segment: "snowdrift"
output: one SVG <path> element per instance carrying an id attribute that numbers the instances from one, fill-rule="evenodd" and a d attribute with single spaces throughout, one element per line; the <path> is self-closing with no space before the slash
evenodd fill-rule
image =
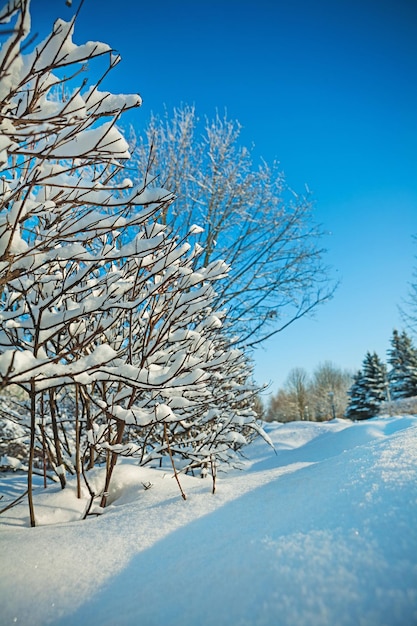
<path id="1" fill-rule="evenodd" d="M 77 501 L 74 489 L 39 488 L 35 499 L 38 527 L 30 530 L 25 501 L 0 516 L 0 549 L 3 564 L 0 573 L 0 623 L 33 626 L 57 625 L 144 626 L 215 626 L 410 626 L 417 623 L 417 416 L 377 418 L 358 423 L 336 420 L 326 423 L 266 424 L 266 429 L 275 446 L 275 452 L 260 438 L 247 448 L 246 471 L 233 471 L 218 478 L 216 495 L 210 495 L 210 481 L 190 476 L 181 477 L 188 499 L 184 503 L 170 474 L 165 470 L 140 468 L 126 462 L 118 467 L 109 500 L 111 504 L 102 515 L 79 522 L 86 501 Z M 0 475 L 3 506 L 25 488 L 23 474 Z"/>

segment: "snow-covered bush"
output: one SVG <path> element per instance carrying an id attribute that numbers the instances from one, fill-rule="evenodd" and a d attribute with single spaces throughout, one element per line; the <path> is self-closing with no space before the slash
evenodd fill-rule
<path id="1" fill-rule="evenodd" d="M 14 469 L 21 468 L 23 463 L 28 457 L 29 430 L 25 428 L 22 422 L 22 414 L 20 405 L 14 401 L 11 397 L 0 397 L 0 470 Z"/>
<path id="2" fill-rule="evenodd" d="M 379 408 L 379 415 L 417 415 L 417 396 L 406 398 L 402 398 L 395 400 L 389 400 L 382 402 Z"/>
<path id="3" fill-rule="evenodd" d="M 66 471 L 77 474 L 79 495 L 81 478 L 98 459 L 106 459 L 106 480 L 100 495 L 103 507 L 118 455 L 136 456 L 141 463 L 168 455 L 175 470 L 175 457 L 181 457 L 189 467 L 211 465 L 214 476 L 216 461 L 227 461 L 247 440 L 248 434 L 259 430 L 250 402 L 255 392 L 248 383 L 251 373 L 243 353 L 231 348 L 222 331 L 222 313 L 214 311 L 215 282 L 226 277 L 229 268 L 220 259 L 203 267 L 201 247 L 188 242 L 202 230 L 194 224 L 183 238 L 171 236 L 168 226 L 156 221 L 174 199 L 168 191 L 119 179 L 124 163 L 129 157 L 128 145 L 116 125 L 122 113 L 141 104 L 139 95 L 114 95 L 98 89 L 106 75 L 120 60 L 106 44 L 91 42 L 77 46 L 72 39 L 74 22 L 57 21 L 48 37 L 28 52 L 22 53 L 30 31 L 29 0 L 13 0 L 0 13 L 0 22 L 13 24 L 0 52 L 0 252 L 0 390 L 18 386 L 28 413 L 19 411 L 19 420 L 29 431 L 28 486 L 31 523 L 36 524 L 32 496 L 32 471 L 37 456 L 57 474 L 64 488 Z M 99 56 L 108 60 L 100 78 L 78 82 L 79 71 L 89 72 Z"/>

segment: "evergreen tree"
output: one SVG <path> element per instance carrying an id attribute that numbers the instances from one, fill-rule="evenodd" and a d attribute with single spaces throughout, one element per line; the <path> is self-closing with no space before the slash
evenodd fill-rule
<path id="1" fill-rule="evenodd" d="M 356 420 L 367 419 L 375 416 L 378 412 L 380 404 L 386 399 L 387 377 L 385 364 L 381 361 L 376 353 L 367 352 L 363 362 L 362 369 L 354 377 L 354 381 L 348 393 L 350 400 L 345 415 L 349 419 Z"/>
<path id="2" fill-rule="evenodd" d="M 392 348 L 388 351 L 389 356 L 388 361 L 391 367 L 388 377 L 389 377 L 390 392 L 393 399 L 406 398 L 412 397 L 417 395 L 417 351 L 414 347 L 410 338 L 404 330 L 401 334 L 395 329 L 391 341 Z"/>
<path id="3" fill-rule="evenodd" d="M 362 414 L 366 396 L 364 383 L 363 378 L 363 374 L 360 369 L 354 376 L 352 385 L 348 392 L 348 395 L 350 399 L 345 413 L 345 417 L 353 420 L 358 419 L 362 419 Z"/>

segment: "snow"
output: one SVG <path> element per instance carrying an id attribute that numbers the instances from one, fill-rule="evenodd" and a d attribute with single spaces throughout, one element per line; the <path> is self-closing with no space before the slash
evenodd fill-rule
<path id="1" fill-rule="evenodd" d="M 73 22 L 66 22 L 61 19 L 56 19 L 54 26 L 53 34 L 48 35 L 46 39 L 38 45 L 35 51 L 28 58 L 26 63 L 29 67 L 33 65 L 33 71 L 38 71 L 51 65 L 57 66 L 67 66 L 74 63 L 80 63 L 85 61 L 90 57 L 97 56 L 111 52 L 111 48 L 106 44 L 99 42 L 88 42 L 82 45 L 77 45 L 73 43 L 72 38 L 74 30 L 74 26 Z"/>
<path id="2" fill-rule="evenodd" d="M 80 376 L 79 383 L 85 376 L 89 370 L 94 370 L 100 366 L 108 363 L 117 357 L 117 353 L 109 344 L 103 344 L 95 347 L 89 355 L 83 356 L 71 363 L 58 363 L 54 362 L 54 357 L 48 358 L 42 348 L 37 351 L 40 358 L 35 357 L 33 353 L 29 350 L 18 350 L 14 349 L 6 350 L 0 355 L 0 376 L 6 376 L 9 371 L 12 371 L 16 382 L 26 382 L 28 378 L 33 375 L 37 375 L 39 382 L 39 389 L 49 386 L 52 379 L 54 386 L 58 386 L 70 376 Z"/>
<path id="3" fill-rule="evenodd" d="M 141 97 L 137 94 L 133 95 L 129 94 L 115 95 L 108 92 L 101 92 L 94 86 L 89 89 L 85 95 L 85 99 L 89 109 L 93 109 L 94 115 L 103 114 L 116 114 L 124 109 L 136 107 L 141 105 L 142 101 Z"/>
<path id="4" fill-rule="evenodd" d="M 211 480 L 182 474 L 180 479 L 188 500 L 183 501 L 169 469 L 139 467 L 127 460 L 116 467 L 108 499 L 109 505 L 100 515 L 80 521 L 88 499 L 77 500 L 74 484 L 62 492 L 58 485 L 36 491 L 35 502 L 38 527 L 29 529 L 27 506 L 24 500 L 0 516 L 1 596 L 0 624 L 53 625 L 150 626 L 212 626 L 410 626 L 417 623 L 417 416 L 376 418 L 356 423 L 340 420 L 324 423 L 265 424 L 275 452 L 260 437 L 246 448 L 245 471 L 233 470 L 217 477 L 216 494 L 211 496 Z M 0 475 L 1 507 L 25 490 L 25 476 L 18 472 Z M 90 481 L 97 490 L 102 480 L 102 470 L 95 470 Z"/>
<path id="5" fill-rule="evenodd" d="M 51 147 L 49 138 L 40 140 L 32 150 L 28 149 L 27 153 L 37 155 L 45 152 L 51 160 L 55 158 L 63 159 L 75 158 L 86 155 L 91 155 L 102 156 L 105 154 L 110 154 L 118 158 L 129 158 L 128 144 L 119 131 L 114 127 L 113 122 L 107 122 L 96 128 L 81 131 L 74 137 L 67 139 L 67 135 L 70 136 L 73 131 L 71 126 L 61 132 Z"/>

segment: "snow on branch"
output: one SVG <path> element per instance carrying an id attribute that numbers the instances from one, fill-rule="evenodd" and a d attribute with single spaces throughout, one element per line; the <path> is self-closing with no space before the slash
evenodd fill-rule
<path id="1" fill-rule="evenodd" d="M 104 507 L 109 484 L 118 455 L 134 455 L 142 463 L 168 455 L 172 464 L 178 458 L 196 464 L 229 462 L 257 430 L 252 403 L 257 390 L 250 384 L 251 370 L 243 353 L 232 348 L 223 331 L 224 313 L 216 309 L 216 285 L 227 279 L 231 268 L 219 258 L 204 263 L 204 249 L 194 242 L 203 230 L 193 222 L 183 236 L 175 236 L 164 218 L 175 197 L 168 189 L 133 182 L 122 173 L 130 150 L 117 122 L 127 109 L 141 105 L 139 95 L 114 95 L 101 89 L 101 83 L 117 61 L 109 46 L 92 41 L 80 46 L 73 43 L 74 22 L 57 21 L 50 35 L 29 53 L 22 51 L 30 31 L 29 1 L 22 0 L 8 5 L 0 15 L 16 21 L 16 31 L 4 42 L 0 55 L 0 361 L 0 389 L 18 388 L 26 399 L 30 417 L 29 478 L 37 457 L 53 470 L 64 488 L 66 470 L 84 476 L 98 458 L 107 457 L 107 473 L 100 506 Z M 109 54 L 109 68 L 87 89 L 83 81 L 76 86 L 80 64 L 87 66 L 94 57 Z M 36 522 L 29 485 L 31 524 Z M 64 66 L 70 78 L 60 77 Z"/>

